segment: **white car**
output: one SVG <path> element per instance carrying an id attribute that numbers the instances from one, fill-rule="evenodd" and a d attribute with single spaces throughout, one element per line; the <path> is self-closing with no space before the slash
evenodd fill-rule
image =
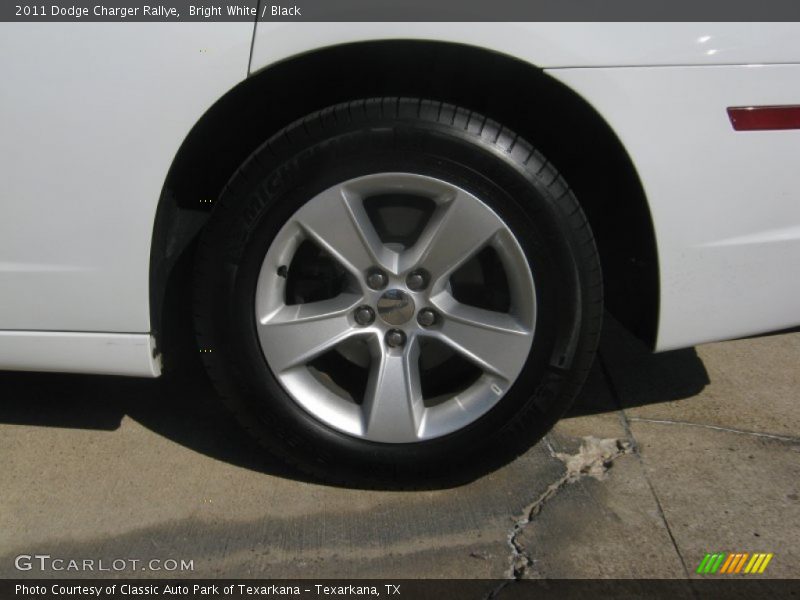
<path id="1" fill-rule="evenodd" d="M 593 362 L 605 308 L 658 351 L 800 325 L 800 25 L 792 23 L 230 23 L 2 23 L 0 35 L 0 368 L 158 377 L 171 357 L 164 333 L 180 318 L 192 318 L 198 350 L 216 387 L 238 418 L 270 451 L 324 478 L 402 479 L 506 460 L 546 433 L 569 406 Z"/>

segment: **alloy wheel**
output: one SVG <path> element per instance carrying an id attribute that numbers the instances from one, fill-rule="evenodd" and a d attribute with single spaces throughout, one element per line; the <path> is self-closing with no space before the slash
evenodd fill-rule
<path id="1" fill-rule="evenodd" d="M 413 443 L 440 437 L 470 425 L 494 407 L 518 378 L 533 344 L 536 313 L 534 278 L 519 242 L 501 218 L 475 195 L 450 182 L 414 173 L 379 173 L 344 181 L 311 198 L 286 222 L 267 250 L 258 277 L 255 302 L 257 335 L 267 364 L 290 397 L 315 418 L 338 431 L 369 441 L 387 443 Z"/>

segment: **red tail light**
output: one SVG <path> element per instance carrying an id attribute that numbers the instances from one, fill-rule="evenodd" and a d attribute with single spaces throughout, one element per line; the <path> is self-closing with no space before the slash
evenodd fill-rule
<path id="1" fill-rule="evenodd" d="M 800 104 L 790 106 L 761 106 L 739 107 L 728 107 L 727 112 L 733 127 L 736 131 L 800 129 Z"/>

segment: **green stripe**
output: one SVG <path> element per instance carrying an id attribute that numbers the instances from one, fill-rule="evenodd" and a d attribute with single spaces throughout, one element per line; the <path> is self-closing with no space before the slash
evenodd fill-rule
<path id="1" fill-rule="evenodd" d="M 707 563 L 711 557 L 711 555 L 707 553 L 706 553 L 703 559 L 698 567 L 696 571 L 696 573 L 703 573 Z"/>
<path id="2" fill-rule="evenodd" d="M 722 564 L 726 556 L 726 553 L 721 553 L 717 556 L 719 556 L 710 572 L 713 574 L 716 573 Z"/>
<path id="3" fill-rule="evenodd" d="M 706 574 L 710 573 L 712 568 L 713 568 L 719 557 L 719 553 L 713 553 L 704 571 L 705 575 Z"/>

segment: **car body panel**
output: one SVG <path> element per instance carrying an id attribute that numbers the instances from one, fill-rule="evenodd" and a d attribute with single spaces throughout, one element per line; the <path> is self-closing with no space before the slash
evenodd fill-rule
<path id="1" fill-rule="evenodd" d="M 448 42 L 485 48 L 520 59 L 542 68 L 583 67 L 650 66 L 800 63 L 800 23 L 465 23 L 317 23 L 259 22 L 256 27 L 251 68 L 253 72 L 286 58 L 321 48 L 355 42 L 377 40 L 410 39 Z"/>
<path id="2" fill-rule="evenodd" d="M 0 167 L 0 205 L 0 330 L 12 330 L 1 344 L 0 367 L 155 375 L 160 370 L 153 356 L 149 301 L 150 249 L 157 206 L 169 167 L 186 135 L 209 107 L 244 78 L 281 61 L 328 46 L 367 40 L 416 39 L 468 44 L 505 54 L 543 69 L 593 105 L 624 144 L 641 179 L 655 223 L 661 287 L 658 351 L 800 324 L 799 282 L 794 273 L 800 258 L 800 215 L 796 192 L 800 178 L 794 163 L 800 154 L 800 131 L 734 132 L 724 110 L 733 105 L 800 103 L 800 30 L 800 23 L 257 23 L 235 23 L 66 23 L 0 24 L 0 53 L 9 58 L 0 63 Z M 75 348 L 92 348 L 66 359 L 63 351 L 74 337 Z M 51 338 L 36 332 L 71 332 Z M 104 362 L 96 357 L 99 346 L 108 354 Z"/>
<path id="3" fill-rule="evenodd" d="M 157 377 L 161 372 L 161 361 L 155 350 L 155 341 L 152 336 L 145 334 L 123 334 L 78 332 L 0 331 L 0 363 L 3 369 L 22 371 L 44 371 L 80 373 L 89 372 L 97 374 L 145 377 Z"/>
<path id="4" fill-rule="evenodd" d="M 633 158 L 647 196 L 655 230 L 659 259 L 661 291 L 657 349 L 664 350 L 791 327 L 800 323 L 800 278 L 795 274 L 800 263 L 800 130 L 735 132 L 724 109 L 728 106 L 795 104 L 800 98 L 800 65 L 772 65 L 768 66 L 738 66 L 605 69 L 568 69 L 549 72 L 586 98 L 605 117 Z"/>
<path id="5" fill-rule="evenodd" d="M 167 173 L 178 148 L 194 124 L 219 97 L 246 76 L 253 23 L 38 23 L 21 25 L 6 23 L 0 25 L 0 157 L 0 203 L 4 212 L 0 222 L 0 329 L 145 333 L 150 331 L 149 287 L 150 249 L 155 213 Z"/>

